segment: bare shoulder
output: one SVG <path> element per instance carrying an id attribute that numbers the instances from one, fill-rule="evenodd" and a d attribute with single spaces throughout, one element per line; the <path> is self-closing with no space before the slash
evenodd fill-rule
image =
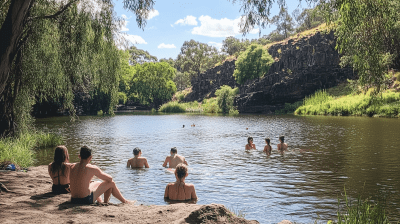
<path id="1" fill-rule="evenodd" d="M 194 184 L 188 183 L 186 183 L 184 184 L 190 188 L 194 188 Z"/>
<path id="2" fill-rule="evenodd" d="M 174 183 L 169 183 L 168 182 L 167 187 L 172 186 L 174 186 Z"/>

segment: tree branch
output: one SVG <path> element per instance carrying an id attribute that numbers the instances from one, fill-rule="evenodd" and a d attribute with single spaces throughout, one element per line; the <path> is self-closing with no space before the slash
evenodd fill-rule
<path id="1" fill-rule="evenodd" d="M 53 14 L 52 15 L 40 16 L 32 18 L 31 19 L 31 20 L 40 19 L 55 19 L 62 13 L 66 10 L 73 4 L 78 1 L 80 0 L 71 0 L 70 2 L 61 8 L 60 9 L 60 10 Z"/>

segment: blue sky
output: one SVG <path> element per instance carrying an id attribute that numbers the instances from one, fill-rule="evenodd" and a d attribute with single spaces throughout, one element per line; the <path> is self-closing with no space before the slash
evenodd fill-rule
<path id="1" fill-rule="evenodd" d="M 190 1 L 180 0 L 163 0 L 155 2 L 154 11 L 150 13 L 146 26 L 143 30 L 138 28 L 135 19 L 135 15 L 130 11 L 123 9 L 123 4 L 122 0 L 116 0 L 114 8 L 118 16 L 125 18 L 125 24 L 121 28 L 121 32 L 125 34 L 126 39 L 130 41 L 131 45 L 134 44 L 137 48 L 145 50 L 159 59 L 164 58 L 171 58 L 176 59 L 184 42 L 192 39 L 204 43 L 220 48 L 224 39 L 229 36 L 233 36 L 237 38 L 255 39 L 259 37 L 258 26 L 250 33 L 243 37 L 239 31 L 238 22 L 243 14 L 240 10 L 240 0 L 234 4 L 230 1 L 226 0 L 194 0 Z M 299 0 L 287 0 L 288 9 L 290 13 L 297 8 L 299 4 Z M 268 34 L 276 28 L 272 24 L 269 28 L 261 30 L 261 36 Z M 276 4 L 271 10 L 271 14 L 275 15 L 280 11 Z M 304 3 L 300 7 L 308 7 Z"/>

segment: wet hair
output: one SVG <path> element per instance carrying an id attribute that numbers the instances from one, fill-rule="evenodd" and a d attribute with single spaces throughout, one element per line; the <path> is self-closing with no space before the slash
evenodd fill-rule
<path id="1" fill-rule="evenodd" d="M 80 154 L 81 159 L 86 159 L 90 157 L 91 155 L 92 150 L 86 146 L 82 146 L 84 147 L 81 147 Z"/>
<path id="2" fill-rule="evenodd" d="M 138 147 L 137 147 L 133 149 L 133 154 L 135 155 L 139 155 L 139 154 L 141 151 L 142 150 Z"/>
<path id="3" fill-rule="evenodd" d="M 279 135 L 279 141 L 280 139 L 283 144 L 284 142 L 284 136 L 282 134 L 280 137 Z"/>
<path id="4" fill-rule="evenodd" d="M 268 146 L 270 146 L 270 138 L 265 138 L 266 143 L 267 141 Z"/>
<path id="5" fill-rule="evenodd" d="M 247 140 L 250 145 L 250 140 L 254 141 L 253 140 L 253 137 L 249 136 Z"/>
<path id="6" fill-rule="evenodd" d="M 176 176 L 177 174 L 178 179 L 182 179 L 182 178 L 186 177 L 186 175 L 188 171 L 188 169 L 186 165 L 182 163 L 181 163 L 177 165 L 175 171 Z"/>
<path id="7" fill-rule="evenodd" d="M 54 175 L 57 171 L 61 170 L 61 174 L 64 175 L 65 167 L 66 169 L 65 162 L 68 158 L 69 160 L 68 152 L 67 148 L 63 145 L 60 145 L 55 148 L 53 164 L 52 162 L 51 167 L 51 171 Z"/>
<path id="8" fill-rule="evenodd" d="M 175 154 L 177 153 L 177 149 L 178 148 L 174 147 L 172 149 L 171 147 L 171 152 Z"/>

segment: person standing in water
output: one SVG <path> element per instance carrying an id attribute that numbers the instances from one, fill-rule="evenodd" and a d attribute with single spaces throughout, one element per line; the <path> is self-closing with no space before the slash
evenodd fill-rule
<path id="1" fill-rule="evenodd" d="M 246 144 L 245 149 L 245 150 L 249 150 L 254 149 L 255 151 L 256 147 L 254 143 L 253 145 L 253 138 L 250 136 L 247 141 L 248 141 L 248 144 Z"/>
<path id="2" fill-rule="evenodd" d="M 189 165 L 188 164 L 185 159 L 185 157 L 177 154 L 177 149 L 176 147 L 172 147 L 170 152 L 171 156 L 167 156 L 163 165 L 163 167 L 166 167 L 169 162 L 169 168 L 175 168 L 178 164 L 183 163 L 187 165 Z"/>
<path id="3" fill-rule="evenodd" d="M 141 168 L 146 167 L 144 168 L 149 168 L 149 166 L 146 158 L 141 156 L 142 153 L 140 148 L 137 147 L 133 149 L 133 151 L 134 157 L 128 160 L 127 164 L 127 168 Z"/>
<path id="4" fill-rule="evenodd" d="M 277 150 L 283 152 L 283 151 L 287 151 L 288 146 L 287 143 L 284 143 L 284 137 L 282 134 L 280 137 L 279 135 L 279 140 L 280 142 L 277 146 Z"/>
<path id="5" fill-rule="evenodd" d="M 270 144 L 270 139 L 269 138 L 265 138 L 265 141 L 267 145 L 265 146 L 263 152 L 267 153 L 269 156 L 271 154 L 272 148 Z"/>
<path id="6" fill-rule="evenodd" d="M 194 185 L 189 183 L 185 183 L 185 179 L 188 175 L 188 169 L 186 165 L 181 163 L 176 166 L 175 172 L 176 182 L 172 183 L 170 183 L 166 186 L 165 191 L 164 198 L 172 200 L 177 200 L 181 201 L 186 200 L 196 200 L 197 198 Z"/>

